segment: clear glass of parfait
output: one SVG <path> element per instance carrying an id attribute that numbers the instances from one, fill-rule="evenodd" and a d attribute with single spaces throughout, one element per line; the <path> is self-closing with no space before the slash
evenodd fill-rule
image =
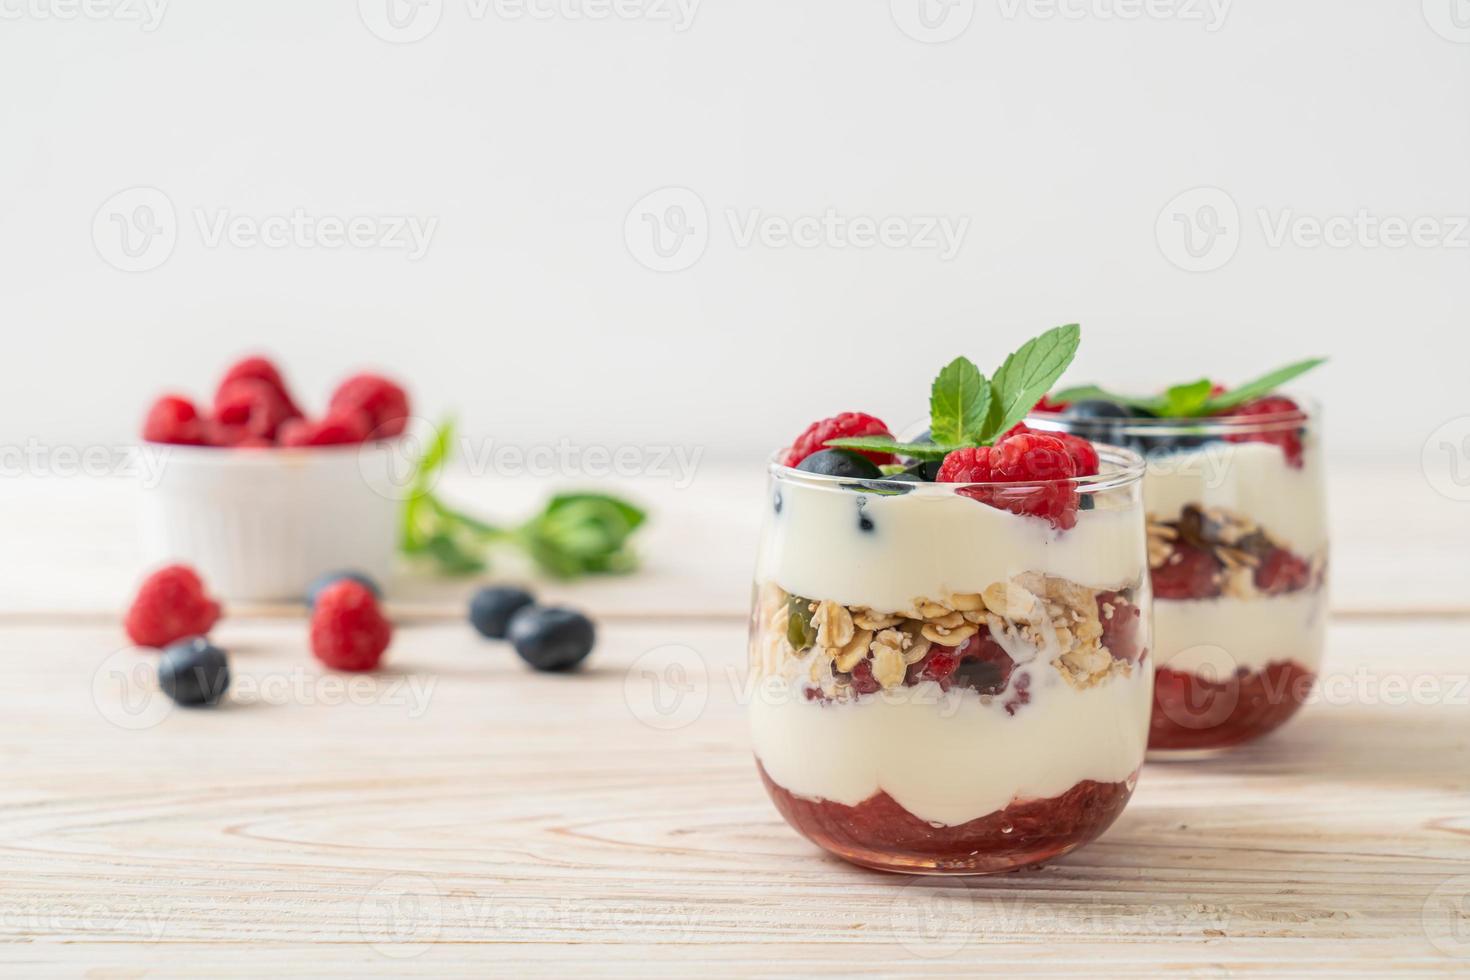
<path id="1" fill-rule="evenodd" d="M 823 476 L 772 463 L 750 628 L 751 723 L 757 769 L 786 822 L 819 846 L 854 863 L 883 870 L 927 874 L 980 874 L 1012 870 L 1060 856 L 1097 837 L 1115 821 L 1131 796 L 1146 749 L 1154 673 L 1150 655 L 1151 605 L 1142 490 L 1143 461 L 1128 450 L 1099 445 L 1099 474 L 1029 483 L 952 484 Z"/>
<path id="2" fill-rule="evenodd" d="M 1256 740 L 1283 725 L 1309 697 L 1323 658 L 1327 612 L 1327 522 L 1318 405 L 1308 400 L 1279 398 L 1257 413 L 1184 419 L 1130 417 L 1120 409 L 1114 418 L 1043 413 L 1027 421 L 1037 429 L 1056 429 L 1122 444 L 1142 454 L 1148 462 L 1143 486 L 1147 517 L 1149 563 L 1154 596 L 1155 687 L 1149 746 L 1153 755 L 1178 757 L 1212 753 Z"/>

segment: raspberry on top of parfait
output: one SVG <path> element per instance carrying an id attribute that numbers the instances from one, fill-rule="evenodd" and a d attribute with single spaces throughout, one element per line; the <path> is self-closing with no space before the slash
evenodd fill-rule
<path id="1" fill-rule="evenodd" d="M 1046 400 L 1045 393 L 1071 363 L 1080 341 L 1080 328 L 1073 324 L 1051 329 L 1017 348 L 988 379 L 972 361 L 960 356 L 942 369 L 930 389 L 930 430 L 910 442 L 899 442 L 880 418 L 863 412 L 847 412 L 810 424 L 781 456 L 781 464 L 816 474 L 899 483 L 931 482 L 972 484 L 956 491 L 981 503 L 1020 515 L 1041 518 L 1063 531 L 1075 525 L 1082 500 L 1073 480 L 1099 473 L 1099 453 L 1085 437 L 1030 429 L 1021 420 L 1042 405 L 1053 412 L 1064 406 Z M 904 492 L 891 487 L 878 492 Z"/>
<path id="2" fill-rule="evenodd" d="M 1280 447 L 1289 465 L 1299 469 L 1304 465 L 1304 427 L 1308 415 L 1296 400 L 1274 392 L 1284 384 L 1322 364 L 1325 358 L 1312 358 L 1290 364 L 1232 389 L 1209 379 L 1171 386 L 1163 394 L 1141 397 L 1119 394 L 1094 385 L 1075 386 L 1045 396 L 1034 411 L 1055 414 L 1076 429 L 1097 435 L 1100 439 L 1143 451 L 1167 452 L 1197 448 L 1212 439 L 1235 443 L 1263 443 Z M 1130 434 L 1127 423 L 1134 420 L 1161 420 L 1180 423 L 1186 430 L 1177 435 L 1171 433 Z M 1230 420 L 1222 434 L 1202 428 L 1197 435 L 1186 428 L 1191 421 Z"/>

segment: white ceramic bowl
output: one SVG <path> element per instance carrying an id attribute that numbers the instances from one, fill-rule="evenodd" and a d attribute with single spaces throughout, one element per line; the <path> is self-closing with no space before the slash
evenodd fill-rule
<path id="1" fill-rule="evenodd" d="M 385 587 L 392 570 L 401 488 L 393 479 L 401 448 L 396 440 L 361 445 L 304 449 L 240 449 L 145 445 L 141 451 L 149 457 L 138 467 L 142 486 L 141 526 L 144 552 L 151 563 L 181 562 L 194 566 L 213 593 L 229 599 L 256 601 L 301 600 L 312 580 L 323 573 L 344 568 L 364 572 Z"/>

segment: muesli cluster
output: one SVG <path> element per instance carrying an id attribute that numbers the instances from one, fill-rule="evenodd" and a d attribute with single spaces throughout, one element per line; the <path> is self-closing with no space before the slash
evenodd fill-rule
<path id="1" fill-rule="evenodd" d="M 769 582 L 762 589 L 757 628 L 753 632 L 753 666 L 762 676 L 779 676 L 802 687 L 808 700 L 841 701 L 932 681 L 943 690 L 970 689 L 987 698 L 1006 692 L 1013 670 L 1036 663 L 1049 665 L 1071 686 L 1082 691 L 1118 674 L 1129 675 L 1140 654 L 1136 640 L 1139 611 L 1129 591 L 1098 591 L 1057 577 L 1031 572 L 992 584 L 980 592 L 915 598 L 907 609 L 885 610 L 793 595 Z M 1005 706 L 1012 712 L 1027 701 L 1024 676 L 1019 676 Z"/>
<path id="2" fill-rule="evenodd" d="M 1191 599 L 1224 596 L 1243 599 L 1282 595 L 1320 587 L 1325 573 L 1325 556 L 1318 554 L 1309 559 L 1299 556 L 1273 538 L 1269 532 L 1246 515 L 1218 506 L 1187 504 L 1173 520 L 1164 520 L 1150 513 L 1147 526 L 1149 563 L 1157 596 L 1167 599 Z"/>

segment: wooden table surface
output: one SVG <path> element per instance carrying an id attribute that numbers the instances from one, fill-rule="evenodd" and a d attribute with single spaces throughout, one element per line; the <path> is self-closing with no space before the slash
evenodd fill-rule
<path id="1" fill-rule="evenodd" d="M 0 709 L 5 717 L 0 815 L 0 968 L 6 975 L 431 974 L 510 972 L 663 975 L 1028 972 L 1050 975 L 1470 974 L 1470 504 L 1445 499 L 1409 470 L 1371 467 L 1334 474 L 1334 616 L 1322 686 L 1300 718 L 1276 737 L 1207 763 L 1148 764 L 1130 807 L 1102 840 L 1032 872 L 965 880 L 909 879 L 864 871 L 823 855 L 784 826 L 756 779 L 743 720 L 744 613 L 762 492 L 760 474 L 705 468 L 688 488 L 628 480 L 620 487 L 654 506 L 646 572 L 630 578 L 548 589 L 600 616 L 600 644 L 587 671 L 572 677 L 533 675 L 503 646 L 478 639 L 460 618 L 469 584 L 404 576 L 394 587 L 398 632 L 384 673 L 350 679 L 315 669 L 300 608 L 233 608 L 215 638 L 232 653 L 232 698 L 217 711 L 176 710 L 150 686 L 151 657 L 129 649 L 116 620 L 137 573 L 128 485 L 118 480 L 0 480 Z M 529 481 L 457 482 L 447 489 L 493 512 L 522 510 L 546 487 Z"/>

